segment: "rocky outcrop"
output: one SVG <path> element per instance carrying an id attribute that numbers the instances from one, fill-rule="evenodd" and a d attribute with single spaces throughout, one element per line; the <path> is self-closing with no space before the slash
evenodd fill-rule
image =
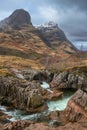
<path id="1" fill-rule="evenodd" d="M 77 122 L 75 123 L 68 122 L 70 123 L 68 123 L 64 126 L 65 125 L 59 126 L 55 126 L 57 125 L 53 126 L 49 125 L 46 123 L 36 123 L 29 121 L 20 121 L 8 123 L 3 129 L 4 130 L 23 130 L 21 129 L 26 130 L 35 130 L 33 129 L 38 130 L 87 130 L 87 118 L 83 117 Z M 54 123 L 57 124 L 58 124 L 58 122 Z"/>
<path id="2" fill-rule="evenodd" d="M 25 130 L 23 129 L 29 126 L 29 125 L 33 123 L 34 122 L 28 121 L 15 121 L 17 122 L 12 122 L 7 124 L 4 128 L 3 130 Z"/>
<path id="3" fill-rule="evenodd" d="M 49 115 L 46 115 L 42 116 L 43 120 L 41 118 L 40 121 L 41 122 L 41 120 L 46 122 L 47 121 L 48 123 L 39 123 L 33 122 L 35 123 L 29 122 L 25 123 L 25 121 L 20 121 L 9 123 L 5 126 L 4 130 L 22 130 L 20 129 L 29 130 L 34 130 L 32 129 L 41 130 L 67 130 L 71 129 L 71 130 L 75 129 L 73 130 L 78 130 L 80 126 L 80 130 L 86 130 L 87 128 L 87 93 L 84 91 L 80 89 L 72 96 L 72 97 L 68 103 L 68 104 L 65 110 L 62 112 L 57 111 L 49 113 Z M 37 98 L 37 95 L 35 95 L 32 97 L 31 104 L 33 104 L 33 106 L 31 107 L 36 108 L 37 106 L 37 104 L 35 99 L 39 100 L 38 103 L 40 103 L 40 99 Z M 29 89 L 30 88 L 26 89 L 26 91 L 28 94 Z M 23 101 L 22 95 L 21 98 Z M 27 94 L 26 95 L 27 98 Z"/>
<path id="4" fill-rule="evenodd" d="M 87 123 L 87 79 L 86 68 L 84 67 L 81 68 L 76 69 L 78 68 L 76 68 L 72 70 L 63 72 L 59 74 L 56 74 L 54 77 L 52 82 L 51 83 L 51 88 L 56 89 L 75 89 L 77 90 L 70 100 L 69 100 L 68 104 L 66 108 L 60 115 L 61 115 L 61 119 L 63 119 L 64 118 L 65 120 L 66 121 L 62 120 L 63 123 L 65 123 L 64 126 L 59 126 L 57 130 L 78 130 L 78 129 L 82 130 L 86 130 L 87 128 L 86 121 Z M 59 114 L 56 119 L 58 120 L 59 118 Z M 62 117 L 62 113 L 64 117 L 63 118 Z M 52 118 L 53 120 L 53 116 L 51 116 Z"/>
<path id="5" fill-rule="evenodd" d="M 76 90 L 80 89 L 84 89 L 86 92 L 86 85 L 87 87 L 86 83 L 87 85 L 86 76 L 86 69 L 85 72 L 80 72 L 77 70 L 73 71 L 66 71 L 59 74 L 55 74 L 53 79 L 51 83 L 50 82 L 51 88 L 58 89 L 76 89 Z"/>
<path id="6" fill-rule="evenodd" d="M 68 103 L 67 107 L 65 111 L 66 111 L 66 116 L 69 121 L 74 122 L 78 121 L 82 116 L 87 117 L 87 93 L 79 89 L 73 96 Z"/>
<path id="7" fill-rule="evenodd" d="M 22 9 L 18 9 L 14 11 L 9 17 L 5 19 L 0 22 L 0 28 L 4 30 L 6 28 L 8 28 L 9 30 L 10 27 L 16 29 L 24 25 L 32 25 L 31 20 L 31 18 L 28 12 Z"/>
<path id="8" fill-rule="evenodd" d="M 54 128 L 50 127 L 46 124 L 42 123 L 35 123 L 37 124 L 32 124 L 28 127 L 23 130 L 35 130 L 33 129 L 38 130 L 57 130 Z"/>
<path id="9" fill-rule="evenodd" d="M 48 116 L 48 120 L 50 120 L 50 125 L 54 127 L 55 127 L 55 123 L 57 123 L 56 125 L 56 129 L 59 130 L 78 130 L 80 128 L 82 130 L 86 130 L 87 128 L 87 109 L 86 111 L 87 107 L 87 93 L 80 89 L 72 96 L 72 97 L 68 103 L 68 104 L 65 110 L 61 112 L 57 111 L 51 112 Z"/>
<path id="10" fill-rule="evenodd" d="M 0 130 L 3 130 L 4 126 L 4 124 L 11 122 L 7 119 L 11 117 L 5 114 L 4 113 L 4 112 L 0 110 Z"/>
<path id="11" fill-rule="evenodd" d="M 72 123 L 71 122 L 66 124 L 65 126 L 60 126 L 62 127 L 57 128 L 57 130 L 87 130 L 87 118 L 83 117 L 84 118 L 81 118 L 78 122 Z"/>
<path id="12" fill-rule="evenodd" d="M 34 80 L 42 82 L 43 81 L 51 82 L 54 75 L 54 74 L 48 71 L 46 71 L 42 70 L 44 71 L 36 70 L 38 71 L 34 70 L 30 69 L 32 70 L 27 69 L 29 70 L 25 69 L 27 70 L 21 70 L 21 72 L 25 78 L 26 80 L 30 81 Z"/>
<path id="13" fill-rule="evenodd" d="M 52 101 L 56 101 L 57 100 L 63 96 L 63 92 L 61 91 L 52 90 L 54 91 L 49 90 L 51 91 L 46 92 L 43 96 L 44 100 Z M 43 92 L 45 92 L 44 90 Z"/>
<path id="14" fill-rule="evenodd" d="M 1 76 L 0 79 L 0 96 L 0 101 L 2 105 L 11 106 L 13 106 L 20 109 L 26 110 L 26 111 L 31 113 L 43 111 L 43 110 L 47 109 L 47 107 L 45 103 L 45 101 L 54 100 L 58 100 L 61 96 L 62 98 L 63 92 L 55 90 L 51 91 L 49 84 L 49 89 L 45 88 L 41 86 L 42 81 L 46 80 L 47 81 L 51 80 L 52 77 L 51 76 L 50 77 L 51 73 L 42 71 L 26 70 L 20 70 L 13 68 L 11 68 L 9 69 L 10 75 L 5 77 L 6 76 Z"/>
<path id="15" fill-rule="evenodd" d="M 45 108 L 46 110 L 46 105 L 44 101 L 40 91 L 41 88 L 39 83 L 31 82 L 27 82 L 26 80 L 20 79 L 13 77 L 0 77 L 0 95 L 2 96 L 1 103 L 1 104 L 6 105 L 13 106 L 17 108 L 23 109 L 30 113 L 43 111 Z M 40 86 L 40 89 L 39 88 Z"/>

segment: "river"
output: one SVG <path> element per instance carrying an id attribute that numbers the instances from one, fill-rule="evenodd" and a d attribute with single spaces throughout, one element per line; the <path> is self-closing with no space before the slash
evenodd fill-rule
<path id="1" fill-rule="evenodd" d="M 48 111 L 40 113 L 32 114 L 27 114 L 23 111 L 15 109 L 13 110 L 7 110 L 5 106 L 0 106 L 0 110 L 2 110 L 5 114 L 10 115 L 13 117 L 9 119 L 11 120 L 9 121 L 21 120 L 25 120 L 30 119 L 31 120 L 36 119 L 41 116 L 46 114 L 52 111 L 58 110 L 61 111 L 65 109 L 69 100 L 74 93 L 72 90 L 70 91 L 65 91 L 63 97 L 62 96 L 59 100 L 55 101 L 47 101 Z M 43 82 L 41 86 L 51 92 L 52 92 L 50 89 L 49 85 L 45 82 Z"/>

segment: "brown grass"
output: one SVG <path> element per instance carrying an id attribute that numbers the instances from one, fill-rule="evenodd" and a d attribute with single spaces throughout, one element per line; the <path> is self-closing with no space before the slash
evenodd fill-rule
<path id="1" fill-rule="evenodd" d="M 2 68 L 4 69 L 0 69 L 0 76 L 7 76 L 11 75 L 10 71 L 8 69 Z"/>
<path id="2" fill-rule="evenodd" d="M 35 69 L 43 69 L 43 66 L 38 63 L 38 61 L 27 59 L 22 58 L 13 56 L 0 56 L 0 66 L 6 66 L 7 68 L 11 67 L 18 68 L 27 68 L 25 67 L 30 68 L 31 68 L 31 67 Z"/>

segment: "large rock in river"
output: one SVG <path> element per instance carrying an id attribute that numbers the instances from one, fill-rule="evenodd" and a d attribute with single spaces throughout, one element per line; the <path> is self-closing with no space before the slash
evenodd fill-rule
<path id="1" fill-rule="evenodd" d="M 53 79 L 51 83 L 50 82 L 51 88 L 58 89 L 72 89 L 70 88 L 74 89 L 79 90 L 77 89 L 82 89 L 86 91 L 87 87 L 85 86 L 87 86 L 87 82 L 86 77 L 87 79 L 86 73 L 86 69 L 85 72 L 83 72 L 85 71 L 81 72 L 77 69 L 73 71 L 68 71 L 62 72 L 58 74 L 55 74 Z"/>
<path id="2" fill-rule="evenodd" d="M 66 111 L 66 116 L 69 121 L 74 122 L 78 121 L 82 116 L 87 117 L 87 93 L 79 89 L 72 97 L 68 103 L 68 104 L 65 111 Z"/>
<path id="3" fill-rule="evenodd" d="M 41 89 L 40 84 L 35 82 L 29 82 L 25 80 L 16 78 L 17 77 L 9 76 L 7 77 L 0 77 L 0 96 L 2 96 L 1 100 L 1 104 L 4 105 L 10 105 L 20 109 L 23 109 L 29 112 L 38 112 L 42 111 L 47 108 L 42 96 L 40 89 Z"/>

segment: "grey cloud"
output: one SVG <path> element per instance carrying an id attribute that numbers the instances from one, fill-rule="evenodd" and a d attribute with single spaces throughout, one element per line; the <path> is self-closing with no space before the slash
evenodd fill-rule
<path id="1" fill-rule="evenodd" d="M 87 0 L 50 0 L 50 2 L 54 3 L 59 4 L 62 6 L 60 7 L 65 7 L 70 8 L 76 6 L 81 9 L 83 10 L 87 10 Z M 48 1 L 49 3 L 49 0 L 47 0 Z"/>
<path id="2" fill-rule="evenodd" d="M 43 6 L 43 5 L 47 6 L 51 6 L 56 9 L 59 13 L 58 12 L 59 16 L 57 17 L 59 17 L 57 22 L 59 25 L 64 31 L 70 40 L 82 40 L 87 41 L 87 27 L 86 29 L 87 25 L 87 0 L 44 0 L 44 3 L 43 0 L 41 0 L 42 3 L 40 4 L 43 4 L 38 6 Z"/>
<path id="3" fill-rule="evenodd" d="M 39 1 L 33 0 L 29 1 L 25 0 L 1 0 L 0 3 L 0 13 L 1 11 L 0 18 L 3 18 L 6 13 L 6 17 L 8 16 L 7 14 L 11 14 L 13 10 L 17 9 L 18 8 L 22 8 L 27 9 L 30 13 L 32 17 L 32 22 L 35 24 L 41 24 L 46 21 L 47 23 L 47 17 L 45 17 L 41 16 L 41 12 L 38 11 L 38 8 L 43 6 L 43 11 L 47 8 L 44 8 L 45 7 L 47 7 L 48 8 L 49 6 L 57 10 L 58 14 L 58 18 L 57 22 L 59 25 L 59 27 L 61 27 L 70 40 L 87 41 L 87 0 L 37 0 Z M 48 19 L 49 21 L 49 16 Z"/>

